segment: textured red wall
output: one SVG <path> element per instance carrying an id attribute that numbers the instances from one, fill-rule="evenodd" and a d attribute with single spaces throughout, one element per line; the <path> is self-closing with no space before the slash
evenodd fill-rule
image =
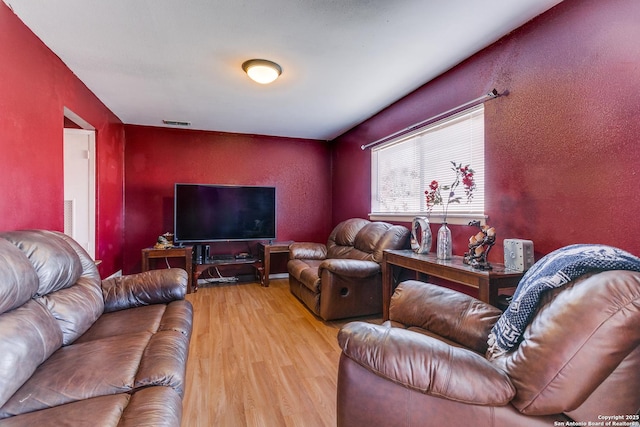
<path id="1" fill-rule="evenodd" d="M 126 137 L 125 160 L 125 214 L 126 222 L 125 245 L 125 272 L 140 270 L 140 249 L 153 245 L 160 234 L 173 230 L 173 192 L 175 182 L 244 185 L 267 185 L 276 187 L 277 199 L 277 240 L 325 241 L 330 231 L 331 213 L 331 187 L 329 149 L 326 142 L 310 140 L 150 127 L 126 125 L 125 129 Z M 212 250 L 219 253 L 247 251 L 247 243 L 213 245 Z"/>
<path id="2" fill-rule="evenodd" d="M 0 2 L 0 146 L 2 164 L 2 179 L 0 183 L 0 230 L 35 228 L 63 230 L 63 143 L 64 107 L 69 108 L 96 128 L 97 151 L 96 156 L 98 206 L 97 211 L 97 257 L 103 261 L 100 267 L 101 274 L 108 275 L 120 268 L 122 257 L 123 195 L 123 157 L 124 144 L 122 123 L 86 87 L 13 13 L 4 3 Z"/>
<path id="3" fill-rule="evenodd" d="M 532 239 L 538 256 L 572 243 L 601 243 L 615 245 L 639 255 L 640 222 L 636 218 L 640 205 L 637 179 L 640 172 L 640 151 L 637 147 L 640 128 L 640 2 L 633 0 L 566 0 L 559 5 L 408 96 L 336 140 L 334 146 L 333 223 L 352 216 L 366 216 L 370 208 L 370 153 L 357 147 L 475 98 L 494 88 L 509 94 L 485 103 L 486 211 L 489 223 L 497 228 L 499 242 L 490 255 L 490 261 L 499 262 L 503 258 L 502 238 Z M 460 255 L 466 250 L 467 239 L 475 230 L 453 226 L 454 252 Z"/>
<path id="4" fill-rule="evenodd" d="M 567 244 L 578 242 L 603 242 L 638 253 L 640 225 L 634 218 L 640 207 L 636 183 L 640 152 L 635 146 L 640 130 L 640 25 L 640 3 L 633 0 L 568 0 L 329 144 L 278 138 L 127 127 L 127 266 L 130 271 L 139 261 L 139 251 L 171 227 L 172 182 L 220 182 L 232 184 L 273 184 L 281 188 L 279 239 L 324 241 L 332 225 L 347 217 L 366 216 L 369 210 L 370 176 L 369 151 L 360 151 L 359 146 L 470 100 L 495 87 L 510 94 L 486 104 L 487 211 L 501 238 L 516 237 L 534 239 L 538 255 Z M 123 265 L 123 173 L 124 131 L 121 122 L 19 20 L 4 3 L 0 2 L 0 143 L 4 168 L 0 189 L 0 229 L 39 228 L 62 230 L 62 137 L 63 107 L 67 107 L 97 128 L 98 258 L 102 259 L 101 274 L 108 275 Z M 463 253 L 470 232 L 467 227 L 453 227 L 457 253 Z M 501 244 L 491 254 L 494 261 L 501 259 Z"/>

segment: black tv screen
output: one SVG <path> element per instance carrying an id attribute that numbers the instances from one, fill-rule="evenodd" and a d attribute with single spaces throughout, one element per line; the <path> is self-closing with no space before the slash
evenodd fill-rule
<path id="1" fill-rule="evenodd" d="M 217 185 L 209 184 L 192 184 L 176 183 L 174 196 L 174 242 L 195 242 L 257 240 L 271 240 L 276 238 L 276 192 L 275 187 Z"/>

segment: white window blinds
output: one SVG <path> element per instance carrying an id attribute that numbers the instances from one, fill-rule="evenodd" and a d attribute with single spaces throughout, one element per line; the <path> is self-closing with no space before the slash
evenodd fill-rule
<path id="1" fill-rule="evenodd" d="M 462 186 L 458 187 L 456 195 L 464 196 L 462 202 L 449 204 L 447 218 L 475 219 L 484 217 L 484 106 L 481 104 L 386 143 L 372 149 L 372 197 L 371 216 L 406 216 L 425 215 L 427 210 L 424 192 L 433 180 L 437 180 L 440 185 L 451 185 L 456 177 L 451 162 L 469 166 L 474 170 L 476 189 L 471 203 L 467 203 Z M 430 216 L 432 220 L 442 218 L 443 209 L 442 205 L 435 205 Z M 445 199 L 449 195 L 442 193 Z"/>

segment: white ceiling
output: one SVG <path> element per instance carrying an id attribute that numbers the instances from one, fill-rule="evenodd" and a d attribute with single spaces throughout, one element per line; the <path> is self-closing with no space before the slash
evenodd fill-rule
<path id="1" fill-rule="evenodd" d="M 162 119 L 190 122 L 193 129 L 331 140 L 553 6 L 562 0 L 125 0 L 3 0 L 16 14 L 124 123 L 164 127 Z M 241 63 L 252 58 L 269 59 L 282 65 L 283 73 L 275 83 L 265 86 L 251 81 L 241 69 Z"/>

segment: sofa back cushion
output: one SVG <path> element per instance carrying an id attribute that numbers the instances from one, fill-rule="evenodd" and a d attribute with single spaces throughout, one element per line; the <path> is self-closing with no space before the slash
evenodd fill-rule
<path id="1" fill-rule="evenodd" d="M 70 237 L 62 233 L 53 231 L 46 231 L 54 238 L 59 239 L 67 243 L 77 255 L 81 268 L 81 275 L 71 287 L 42 297 L 45 304 L 59 322 L 64 337 L 63 344 L 68 345 L 89 329 L 104 311 L 104 300 L 101 285 L 101 278 L 94 261 L 82 247 Z"/>
<path id="2" fill-rule="evenodd" d="M 32 298 L 38 290 L 38 277 L 30 262 L 23 253 L 10 242 L 0 238 L 0 314 L 9 311 L 22 305 Z"/>
<path id="3" fill-rule="evenodd" d="M 327 246 L 327 258 L 331 259 L 338 258 L 349 258 L 354 246 L 356 237 L 358 233 L 369 221 L 364 219 L 356 218 L 352 218 L 344 221 L 338 224 L 333 230 L 328 239 Z"/>
<path id="4" fill-rule="evenodd" d="M 69 237 L 59 232 L 43 230 L 25 230 L 0 233 L 1 237 L 11 242 L 25 254 L 39 280 L 36 299 L 51 312 L 63 334 L 63 345 L 70 344 L 89 328 L 103 312 L 104 308 L 100 277 L 94 262 L 79 244 Z"/>
<path id="5" fill-rule="evenodd" d="M 405 247 L 410 231 L 405 227 L 382 222 L 373 222 L 358 218 L 353 218 L 342 222 L 335 227 L 328 240 L 327 247 L 327 259 L 352 259 L 372 261 L 379 263 L 382 261 L 382 254 L 385 249 L 399 249 Z"/>
<path id="6" fill-rule="evenodd" d="M 374 222 L 360 230 L 363 235 L 363 241 L 360 240 L 360 234 L 356 239 L 356 248 L 373 248 L 371 252 L 372 260 L 378 263 L 382 263 L 384 250 L 404 249 L 408 247 L 410 232 L 406 227 L 398 225 L 394 225 L 382 222 Z"/>
<path id="7" fill-rule="evenodd" d="M 38 230 L 27 230 L 23 231 L 13 231 L 1 233 L 1 237 L 11 242 L 25 254 L 33 266 L 39 278 L 38 297 L 55 291 L 69 287 L 80 277 L 82 270 L 77 254 L 62 240 L 58 238 L 51 238 L 51 234 Z"/>
<path id="8" fill-rule="evenodd" d="M 12 396 L 33 373 L 39 365 L 61 346 L 62 334 L 55 320 L 44 307 L 32 300 L 38 289 L 38 277 L 26 255 L 10 242 L 0 238 L 0 407 Z"/>
<path id="9" fill-rule="evenodd" d="M 541 307 L 525 331 L 522 342 L 516 350 L 496 360 L 504 366 L 517 390 L 513 405 L 525 414 L 538 415 L 569 412 L 576 421 L 594 419 L 599 413 L 634 414 L 640 406 L 640 374 L 640 351 L 640 273 L 624 271 L 608 271 L 569 283 L 552 300 Z M 613 399 L 605 398 L 599 391 L 607 383 L 606 390 L 615 390 Z M 585 403 L 591 395 L 598 395 L 600 399 L 591 399 L 586 408 Z"/>
<path id="10" fill-rule="evenodd" d="M 62 334 L 56 321 L 46 309 L 34 300 L 30 301 L 13 310 L 0 315 L 0 408 L 4 405 L 10 398 L 32 375 L 38 366 L 48 359 L 62 344 Z"/>

